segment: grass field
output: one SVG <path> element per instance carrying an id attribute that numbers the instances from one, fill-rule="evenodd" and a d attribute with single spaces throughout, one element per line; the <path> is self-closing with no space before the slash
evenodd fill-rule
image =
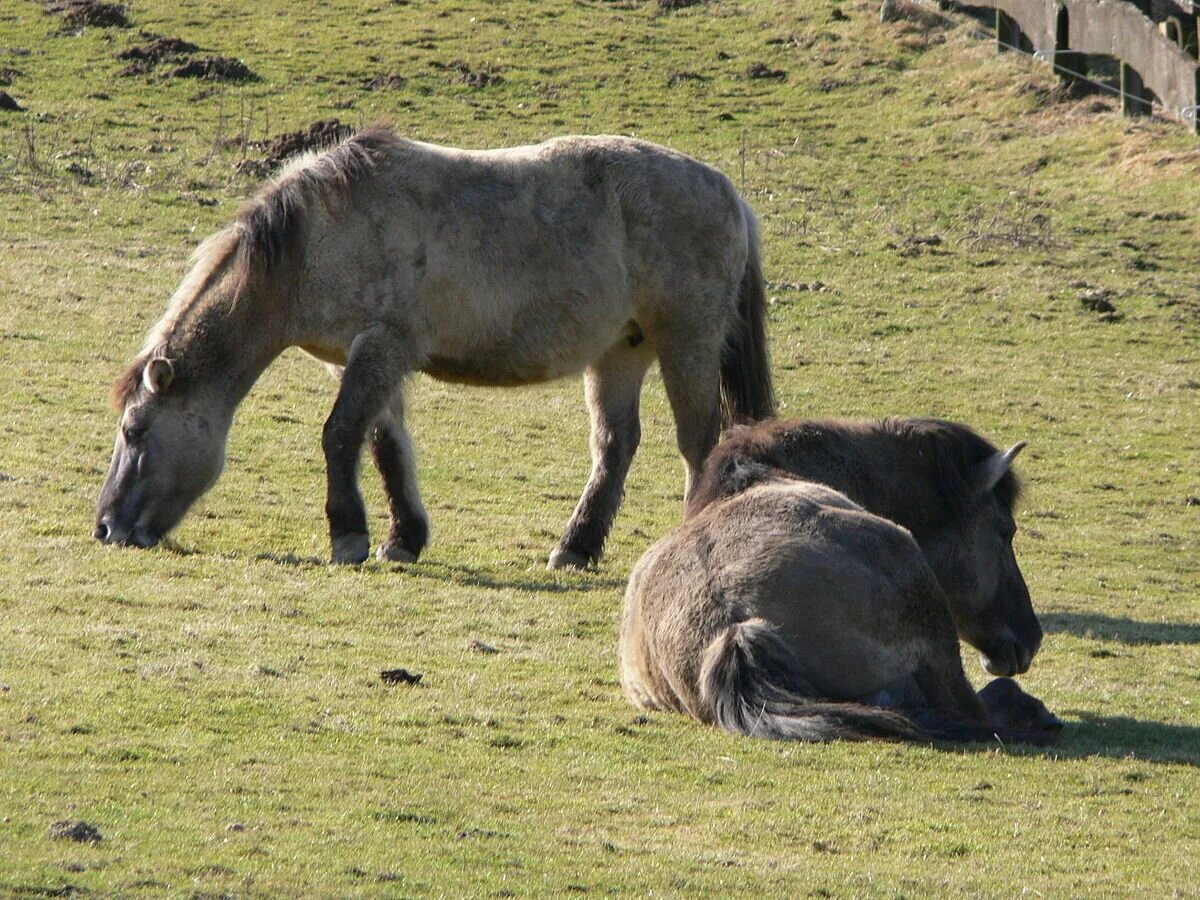
<path id="1" fill-rule="evenodd" d="M 130 1 L 131 28 L 69 28 L 35 2 L 11 0 L 0 9 L 0 70 L 23 111 L 0 116 L 0 895 L 512 895 L 560 893 L 685 895 L 1200 895 L 1200 211 L 1200 142 L 1172 123 L 1122 120 L 1104 99 L 1060 100 L 1045 68 L 994 51 L 963 27 L 881 23 L 871 2 L 711 2 L 668 13 L 655 2 L 333 2 L 315 5 Z M 103 548 L 89 537 L 115 428 L 107 387 L 162 311 L 196 242 L 226 222 L 255 184 L 256 142 L 331 116 L 351 125 L 385 119 L 419 139 L 475 147 L 512 145 L 570 132 L 634 134 L 693 154 L 726 170 L 761 214 L 776 382 L 786 415 L 933 415 L 964 420 L 1002 444 L 1028 439 L 1018 553 L 1048 637 L 1024 684 L 1069 723 L 1054 749 L 778 744 L 735 738 L 674 715 L 638 715 L 616 685 L 616 629 L 625 577 L 640 553 L 679 520 L 682 474 L 660 381 L 651 377 L 644 397 L 643 442 L 604 562 L 594 574 L 547 574 L 543 565 L 587 475 L 586 418 L 578 380 L 513 391 L 462 389 L 419 378 L 412 383 L 412 423 L 434 540 L 419 564 L 327 567 L 320 434 L 334 386 L 317 364 L 289 351 L 256 387 L 236 420 L 226 475 L 162 549 Z M 117 53 L 146 42 L 139 29 L 199 45 L 193 56 L 239 57 L 258 79 L 230 84 L 171 76 L 179 60 L 124 77 Z M 97 844 L 52 838 L 52 823 L 84 819 L 103 835 Z M 368 468 L 364 483 L 376 536 L 385 530 L 383 497 Z M 400 666 L 424 674 L 419 686 L 384 686 L 378 672 Z M 782 77 L 749 77 L 758 62 Z"/>

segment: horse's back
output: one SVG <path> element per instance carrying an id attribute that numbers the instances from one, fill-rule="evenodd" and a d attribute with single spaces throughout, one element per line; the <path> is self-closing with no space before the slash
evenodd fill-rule
<path id="1" fill-rule="evenodd" d="M 726 177 L 708 166 L 669 149 L 628 138 L 572 136 L 530 146 L 488 151 L 467 151 L 401 140 L 387 146 L 340 211 L 323 218 L 309 240 L 314 256 L 306 265 L 314 287 L 299 344 L 345 346 L 364 322 L 384 321 L 408 336 L 421 369 L 446 380 L 485 384 L 534 384 L 577 372 L 625 339 L 654 341 L 658 333 L 720 342 L 728 331 L 748 254 L 750 215 Z"/>
<path id="2" fill-rule="evenodd" d="M 908 672 L 930 645 L 924 631 L 929 606 L 940 601 L 935 582 L 911 536 L 902 528 L 866 512 L 834 490 L 808 482 L 781 480 L 762 484 L 708 507 L 653 548 L 627 595 L 627 619 L 635 618 L 644 642 L 643 655 L 670 673 L 660 683 L 694 683 L 702 650 L 727 626 L 756 617 L 771 623 L 795 651 L 802 676 L 831 699 L 857 699 L 881 690 Z"/>

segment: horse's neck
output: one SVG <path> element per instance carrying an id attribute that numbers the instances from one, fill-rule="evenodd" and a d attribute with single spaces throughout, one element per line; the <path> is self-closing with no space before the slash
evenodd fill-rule
<path id="1" fill-rule="evenodd" d="M 911 456 L 890 442 L 874 447 L 860 448 L 843 445 L 842 440 L 834 440 L 813 452 L 802 453 L 793 469 L 800 476 L 824 483 L 840 491 L 872 513 L 895 522 L 915 533 L 922 531 L 928 514 L 929 501 L 922 487 L 922 479 L 916 476 Z"/>
<path id="2" fill-rule="evenodd" d="M 196 381 L 226 397 L 231 408 L 238 405 L 270 364 L 284 349 L 276 316 L 267 313 L 259 291 L 249 291 L 236 300 L 223 300 L 194 311 L 181 321 L 176 337 L 180 365 L 188 371 Z"/>

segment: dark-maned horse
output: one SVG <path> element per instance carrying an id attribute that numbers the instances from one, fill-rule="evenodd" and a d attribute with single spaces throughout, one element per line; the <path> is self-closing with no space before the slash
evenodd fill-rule
<path id="1" fill-rule="evenodd" d="M 1039 742 L 1052 740 L 1061 724 L 1009 679 L 977 695 L 963 673 L 958 634 L 983 652 L 986 669 L 1002 677 L 1026 670 L 1043 636 L 1012 549 L 1017 481 L 1010 467 L 1023 443 L 1001 452 L 965 426 L 932 420 L 889 420 L 881 422 L 792 421 L 737 429 L 713 453 L 681 527 L 650 548 L 634 569 L 627 592 L 620 644 L 621 680 L 628 695 L 640 707 L 678 710 L 736 732 L 802 740 L 880 737 L 988 740 L 994 736 Z"/>
<path id="2" fill-rule="evenodd" d="M 391 530 L 377 553 L 382 560 L 414 560 L 428 541 L 428 521 L 417 487 L 412 445 L 403 423 L 403 379 L 418 370 L 447 381 L 504 386 L 531 384 L 583 371 L 591 425 L 592 473 L 550 565 L 583 566 L 596 562 L 622 497 L 624 480 L 639 440 L 639 395 L 645 371 L 658 358 L 686 469 L 689 496 L 723 422 L 767 417 L 774 409 L 764 330 L 764 302 L 756 218 L 726 177 L 706 165 L 662 147 L 622 137 L 567 137 L 528 147 L 474 153 L 404 140 L 384 128 L 359 133 L 327 152 L 298 158 L 241 210 L 234 224 L 202 243 L 163 317 L 113 391 L 121 416 L 111 466 L 98 505 L 95 536 L 104 542 L 149 546 L 158 542 L 219 475 L 234 410 L 267 366 L 287 347 L 297 346 L 342 370 L 338 397 L 324 428 L 328 521 L 334 562 L 360 562 L 369 555 L 366 513 L 357 485 L 360 450 L 368 439 L 390 503 Z"/>

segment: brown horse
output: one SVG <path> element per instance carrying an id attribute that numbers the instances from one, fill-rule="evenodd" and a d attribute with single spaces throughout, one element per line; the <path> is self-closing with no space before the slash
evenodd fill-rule
<path id="1" fill-rule="evenodd" d="M 1023 443 L 1002 452 L 962 425 L 928 420 L 890 420 L 882 422 L 773 422 L 736 430 L 712 455 L 683 525 L 649 549 L 634 569 L 627 592 L 620 644 L 621 682 L 635 704 L 646 708 L 678 710 L 736 732 L 802 740 L 869 737 L 1052 740 L 1060 724 L 1009 679 L 977 696 L 963 672 L 957 635 L 980 648 L 991 673 L 1007 676 L 1026 669 L 1041 642 L 1041 632 L 1012 549 L 1013 509 L 1019 486 L 1009 467 Z"/>
<path id="2" fill-rule="evenodd" d="M 239 213 L 234 224 L 203 242 L 166 313 L 115 387 L 121 418 L 109 473 L 98 503 L 95 536 L 103 542 L 152 546 L 218 478 L 234 410 L 267 366 L 287 347 L 297 346 L 341 370 L 340 392 L 324 428 L 328 521 L 334 562 L 361 562 L 369 553 L 366 512 L 357 485 L 360 450 L 368 440 L 388 498 L 392 523 L 377 555 L 386 560 L 414 560 L 428 541 L 428 520 L 418 491 L 412 445 L 404 425 L 403 379 L 413 371 L 456 382 L 502 386 L 531 384 L 583 371 L 591 425 L 592 475 L 551 559 L 552 567 L 595 564 L 622 498 L 624 481 L 639 440 L 639 394 L 646 368 L 657 358 L 674 415 L 689 495 L 724 422 L 767 416 L 774 408 L 764 332 L 764 304 L 756 219 L 727 178 L 707 166 L 663 147 L 620 137 L 566 137 L 529 147 L 475 153 L 404 140 L 385 129 L 365 130 L 324 154 L 299 157 Z"/>

